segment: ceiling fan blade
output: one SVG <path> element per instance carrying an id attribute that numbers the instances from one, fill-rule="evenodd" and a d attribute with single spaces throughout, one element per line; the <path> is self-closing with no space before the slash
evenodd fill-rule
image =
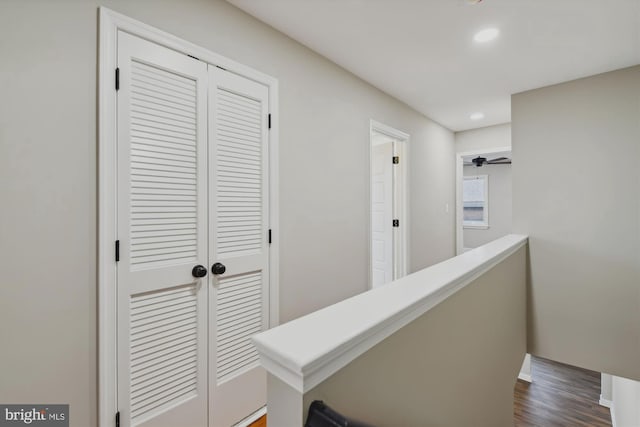
<path id="1" fill-rule="evenodd" d="M 505 160 L 503 161 L 488 161 L 487 164 L 497 165 L 504 164 L 512 164 L 511 160 Z"/>
<path id="2" fill-rule="evenodd" d="M 505 160 L 509 160 L 510 162 L 510 159 L 506 157 L 497 157 L 499 158 L 492 159 L 487 162 L 499 162 Z"/>

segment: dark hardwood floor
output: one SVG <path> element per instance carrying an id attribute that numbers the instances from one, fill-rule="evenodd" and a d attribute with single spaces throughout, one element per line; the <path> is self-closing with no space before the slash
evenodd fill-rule
<path id="1" fill-rule="evenodd" d="M 595 372 L 539 358 L 532 357 L 532 372 L 533 384 L 518 379 L 514 394 L 514 418 L 516 427 L 611 427 L 611 419 L 609 409 L 598 404 L 600 392 L 600 374 Z"/>

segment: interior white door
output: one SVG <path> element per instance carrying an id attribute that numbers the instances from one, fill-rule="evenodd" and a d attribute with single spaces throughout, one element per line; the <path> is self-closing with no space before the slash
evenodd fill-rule
<path id="1" fill-rule="evenodd" d="M 225 273 L 212 275 L 212 290 L 210 301 L 210 389 L 211 397 L 210 418 L 212 427 L 229 427 L 266 404 L 266 372 L 259 366 L 258 355 L 250 340 L 252 335 L 268 328 L 269 311 L 268 232 L 269 226 L 268 165 L 268 90 L 266 86 L 215 67 L 209 66 L 209 120 L 210 140 L 209 144 L 210 180 L 209 192 L 210 210 L 209 218 L 211 231 L 209 243 L 212 263 L 224 265 Z"/>
<path id="2" fill-rule="evenodd" d="M 121 426 L 186 427 L 202 427 L 207 425 L 207 312 L 208 290 L 206 279 L 193 278 L 192 269 L 199 264 L 207 267 L 207 116 L 207 69 L 205 64 L 187 56 L 122 32 L 118 32 L 118 59 L 120 88 L 117 95 L 117 224 L 120 257 L 117 266 L 117 362 L 118 376 L 117 397 Z"/>
<path id="3" fill-rule="evenodd" d="M 393 258 L 393 171 L 393 142 L 389 141 L 372 146 L 371 205 L 371 252 L 372 288 L 391 282 L 394 276 L 393 269 L 394 265 Z"/>
<path id="4" fill-rule="evenodd" d="M 392 146 L 393 158 L 398 158 L 398 163 L 392 163 L 392 198 L 392 218 L 399 221 L 398 225 L 391 228 L 392 238 L 392 281 L 405 276 L 404 265 L 405 252 L 403 235 L 401 231 L 402 227 L 406 227 L 403 214 L 404 200 L 404 192 L 402 186 L 403 181 L 402 176 L 406 159 L 403 152 L 403 144 L 396 140 L 392 140 Z"/>

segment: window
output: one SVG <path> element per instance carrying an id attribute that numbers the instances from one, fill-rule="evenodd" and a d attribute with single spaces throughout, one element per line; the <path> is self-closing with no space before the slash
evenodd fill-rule
<path id="1" fill-rule="evenodd" d="M 469 228 L 488 228 L 488 175 L 480 175 L 478 176 L 465 176 L 463 182 L 463 226 Z"/>

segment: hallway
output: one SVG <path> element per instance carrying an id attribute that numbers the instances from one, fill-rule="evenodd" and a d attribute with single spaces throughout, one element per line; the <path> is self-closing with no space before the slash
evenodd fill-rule
<path id="1" fill-rule="evenodd" d="M 516 427 L 530 427 L 534 426 L 555 427 L 577 426 L 592 427 L 611 427 L 611 418 L 609 409 L 598 404 L 600 392 L 600 373 L 543 359 L 532 357 L 532 371 L 533 383 L 528 383 L 522 380 L 517 381 L 514 394 L 514 418 Z"/>

